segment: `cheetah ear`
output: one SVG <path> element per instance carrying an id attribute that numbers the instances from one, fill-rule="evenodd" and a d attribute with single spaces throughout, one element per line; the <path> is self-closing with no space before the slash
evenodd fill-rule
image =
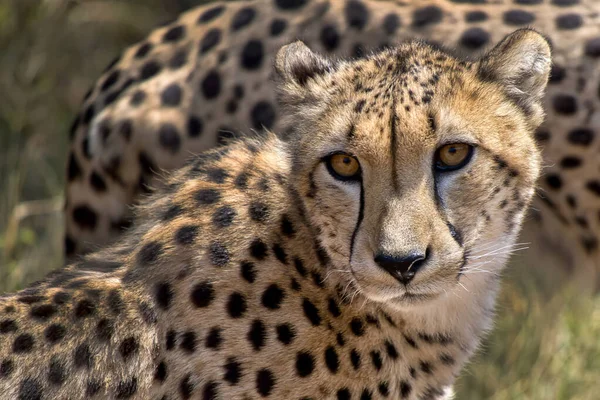
<path id="1" fill-rule="evenodd" d="M 288 45 L 282 47 L 277 54 L 275 64 L 275 70 L 285 85 L 291 84 L 295 86 L 304 87 L 310 79 L 329 73 L 334 69 L 334 64 L 327 59 L 313 52 L 301 41 L 297 41 Z"/>
<path id="2" fill-rule="evenodd" d="M 551 65 L 551 48 L 549 42 L 539 33 L 531 29 L 520 29 L 507 36 L 479 62 L 478 75 L 482 80 L 499 82 L 507 88 L 508 94 L 525 112 L 531 118 L 532 123 L 539 125 L 543 117 L 543 111 L 541 102 L 549 76 Z"/>

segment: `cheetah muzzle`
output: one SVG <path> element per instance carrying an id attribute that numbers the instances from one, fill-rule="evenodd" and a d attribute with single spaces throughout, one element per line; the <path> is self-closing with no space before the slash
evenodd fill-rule
<path id="1" fill-rule="evenodd" d="M 241 140 L 195 157 L 138 207 L 135 225 L 122 241 L 51 275 L 26 290 L 0 299 L 0 396 L 7 399 L 94 398 L 193 398 L 370 399 L 376 396 L 410 399 L 448 399 L 454 380 L 490 325 L 499 275 L 514 243 L 540 171 L 540 156 L 532 134 L 543 118 L 541 101 L 550 70 L 550 49 L 546 40 L 533 30 L 518 30 L 478 61 L 463 61 L 421 42 L 411 42 L 354 61 L 333 61 L 316 54 L 299 41 L 281 48 L 275 60 L 280 100 L 294 129 L 284 141 L 272 134 Z"/>

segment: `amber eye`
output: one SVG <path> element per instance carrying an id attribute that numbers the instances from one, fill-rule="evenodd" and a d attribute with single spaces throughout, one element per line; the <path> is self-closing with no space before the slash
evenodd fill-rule
<path id="1" fill-rule="evenodd" d="M 345 181 L 348 180 L 357 180 L 360 176 L 360 166 L 358 160 L 354 157 L 350 155 L 342 153 L 330 155 L 326 160 L 326 165 L 331 175 L 336 179 Z"/>
<path id="2" fill-rule="evenodd" d="M 453 144 L 448 144 L 441 147 L 437 150 L 435 164 L 436 169 L 443 171 L 451 171 L 459 169 L 466 165 L 470 160 L 473 151 L 473 147 L 467 144 L 461 143 L 455 143 Z"/>

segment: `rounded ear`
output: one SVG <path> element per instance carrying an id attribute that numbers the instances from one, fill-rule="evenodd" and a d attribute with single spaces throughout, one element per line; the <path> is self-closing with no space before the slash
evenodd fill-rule
<path id="1" fill-rule="evenodd" d="M 520 29 L 509 35 L 479 61 L 478 74 L 481 80 L 498 82 L 506 88 L 508 96 L 521 108 L 534 124 L 540 125 L 544 115 L 541 103 L 548 80 L 551 67 L 551 48 L 547 39 L 535 30 L 529 29 Z"/>
<path id="2" fill-rule="evenodd" d="M 288 45 L 282 47 L 277 54 L 275 64 L 275 69 L 281 79 L 286 83 L 294 83 L 300 86 L 305 86 L 308 80 L 317 76 L 325 74 L 333 70 L 333 64 L 327 59 L 313 52 L 301 41 L 297 41 Z"/>

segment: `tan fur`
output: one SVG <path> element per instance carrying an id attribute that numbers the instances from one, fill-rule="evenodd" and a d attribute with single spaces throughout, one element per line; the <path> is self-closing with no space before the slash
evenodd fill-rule
<path id="1" fill-rule="evenodd" d="M 172 174 L 138 209 L 135 225 L 119 242 L 60 271 L 24 291 L 0 298 L 0 395 L 2 399 L 79 398 L 325 399 L 389 397 L 405 399 L 450 399 L 452 383 L 490 326 L 499 274 L 514 243 L 539 174 L 540 156 L 533 137 L 541 98 L 550 70 L 550 47 L 543 37 L 531 30 L 518 30 L 480 62 L 465 62 L 417 41 L 357 61 L 335 61 L 316 54 L 299 41 L 280 50 L 276 65 L 281 99 L 292 121 L 287 142 L 270 133 L 254 139 L 248 138 L 191 159 L 186 166 Z M 379 253 L 400 256 L 419 250 L 428 255 L 412 281 L 401 283 L 375 261 Z M 447 143 L 471 143 L 475 155 L 462 169 L 446 173 L 433 169 L 435 150 Z M 362 166 L 359 181 L 341 181 L 326 168 L 327 157 L 335 151 L 353 155 Z M 482 265 L 491 274 L 477 274 Z"/>
<path id="2" fill-rule="evenodd" d="M 118 62 L 101 77 L 83 103 L 73 131 L 66 206 L 67 252 L 69 256 L 83 253 L 118 239 L 131 220 L 130 205 L 136 203 L 148 187 L 159 185 L 155 178 L 165 171 L 182 166 L 188 157 L 218 145 L 231 134 L 246 134 L 261 127 L 261 122 L 284 138 L 290 126 L 282 117 L 283 112 L 276 103 L 271 68 L 277 48 L 301 38 L 310 48 L 335 57 L 348 57 L 357 53 L 368 54 L 380 46 L 396 44 L 408 38 L 419 37 L 454 48 L 460 53 L 477 56 L 515 28 L 531 25 L 551 38 L 556 69 L 543 105 L 548 115 L 538 134 L 546 168 L 534 205 L 535 216 L 526 222 L 533 236 L 527 240 L 546 244 L 526 255 L 534 262 L 544 257 L 563 260 L 567 269 L 580 272 L 593 287 L 593 277 L 600 269 L 599 239 L 600 235 L 600 198 L 594 191 L 598 186 L 598 162 L 600 58 L 588 55 L 598 34 L 600 3 L 594 0 L 582 0 L 571 6 L 559 6 L 549 1 L 524 6 L 511 0 L 472 4 L 439 0 L 371 1 L 312 0 L 292 10 L 281 9 L 274 0 L 254 0 L 249 2 L 227 3 L 222 12 L 206 23 L 197 23 L 199 16 L 220 4 L 214 3 L 191 10 L 168 26 L 159 28 L 141 42 L 126 50 Z M 262 44 L 263 56 L 256 68 L 248 69 L 242 65 L 243 50 L 250 40 Z M 182 89 L 181 103 L 174 108 L 161 105 L 161 92 L 174 82 Z M 160 131 L 164 123 L 172 124 L 179 136 L 180 144 L 170 149 L 160 145 Z M 207 98 L 201 90 L 203 80 L 211 70 L 220 75 L 220 89 L 215 97 Z M 272 119 L 261 117 L 256 123 L 251 112 L 260 103 L 272 106 Z M 162 67 L 159 73 L 145 80 L 138 79 L 144 66 L 153 61 Z M 247 24 L 237 30 L 230 28 L 238 16 L 249 9 L 255 14 Z M 164 42 L 163 37 L 170 29 L 180 25 L 187 29 L 179 40 Z M 566 16 L 581 20 L 581 26 L 570 29 L 561 28 L 558 21 Z M 202 132 L 192 137 L 187 133 L 191 116 L 201 121 Z M 215 30 L 220 32 L 219 40 L 206 52 L 199 49 Z M 109 77 L 118 71 L 120 77 L 107 89 L 102 89 Z M 527 120 L 536 126 L 542 114 L 538 108 Z M 144 101 L 134 107 L 130 101 L 141 91 L 145 94 Z M 184 54 L 180 68 L 172 68 L 173 60 Z M 153 45 L 143 56 L 135 56 L 148 45 Z M 98 176 L 107 189 L 93 184 Z M 276 21 L 282 31 L 270 33 Z M 121 133 L 131 127 L 129 140 Z M 510 16 L 515 14 L 523 18 L 520 23 Z"/>

